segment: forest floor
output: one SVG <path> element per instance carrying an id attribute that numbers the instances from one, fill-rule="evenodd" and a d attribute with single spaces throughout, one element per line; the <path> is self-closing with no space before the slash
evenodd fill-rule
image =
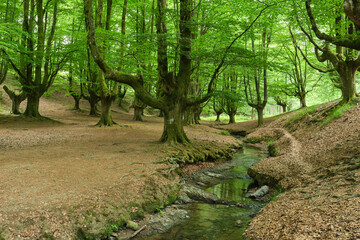
<path id="1" fill-rule="evenodd" d="M 257 129 L 248 135 L 244 140 L 250 142 L 269 142 L 274 156 L 266 158 L 254 165 L 250 169 L 256 179 L 264 184 L 275 184 L 281 191 L 286 191 L 279 195 L 275 201 L 265 207 L 260 214 L 253 219 L 246 232 L 248 239 L 295 239 L 299 240 L 322 239 L 326 240 L 337 239 L 360 239 L 360 103 L 355 104 L 351 109 L 339 114 L 333 110 L 337 103 L 333 102 L 287 114 L 273 119 L 263 127 Z M 244 130 L 244 126 L 251 123 L 237 123 L 224 128 L 234 132 Z M 330 121 L 331 115 L 339 117 Z"/>
<path id="2" fill-rule="evenodd" d="M 124 220 L 144 214 L 142 207 L 156 200 L 158 205 L 162 205 L 164 200 L 174 194 L 178 185 L 178 178 L 168 179 L 157 172 L 166 165 L 157 163 L 168 154 L 168 146 L 158 142 L 163 128 L 162 118 L 154 117 L 144 117 L 144 122 L 134 122 L 131 114 L 114 107 L 113 116 L 118 125 L 107 128 L 94 127 L 99 118 L 88 116 L 88 110 L 75 111 L 71 109 L 73 102 L 70 96 L 65 98 L 60 94 L 55 94 L 49 98 L 42 98 L 39 113 L 55 121 L 30 121 L 4 113 L 0 115 L 0 239 L 39 239 L 52 237 L 58 239 L 73 239 L 76 234 L 87 234 L 76 232 L 80 229 L 85 229 L 94 234 L 112 231 L 120 216 Z M 217 130 L 204 125 L 186 127 L 187 134 L 196 145 L 211 141 L 218 145 L 240 144 L 234 137 L 220 135 L 221 130 Z M 4 96 L 0 106 L 2 111 L 9 109 L 10 101 Z M 83 100 L 80 108 L 87 109 L 87 103 Z M 20 108 L 24 109 L 24 102 Z"/>
<path id="3" fill-rule="evenodd" d="M 99 117 L 88 117 L 87 104 L 82 102 L 81 108 L 87 110 L 75 111 L 71 110 L 73 99 L 55 94 L 50 98 L 43 98 L 41 102 L 41 114 L 56 121 L 30 121 L 4 113 L 0 117 L 0 204 L 0 239 L 38 239 L 49 237 L 60 239 L 71 239 L 80 234 L 77 229 L 87 229 L 91 233 L 102 233 L 113 230 L 112 226 L 121 215 L 124 219 L 143 215 L 145 210 L 140 207 L 155 200 L 159 206 L 176 191 L 179 182 L 177 177 L 171 178 L 159 174 L 159 170 L 168 166 L 158 162 L 169 154 L 168 146 L 158 143 L 163 127 L 162 118 L 145 117 L 143 122 L 133 122 L 132 115 L 115 107 L 113 113 L 114 119 L 119 125 L 109 128 L 94 127 Z M 235 133 L 245 131 L 250 134 L 246 139 L 271 140 L 276 150 L 276 156 L 264 159 L 252 167 L 262 176 L 266 176 L 277 181 L 280 187 L 287 190 L 278 196 L 276 200 L 264 208 L 261 213 L 254 218 L 246 232 L 249 239 L 360 239 L 360 105 L 358 104 L 327 125 L 322 125 L 327 118 L 328 110 L 336 103 L 330 103 L 322 106 L 267 119 L 265 127 L 256 129 L 256 121 L 226 125 L 216 125 L 220 130 L 208 127 L 214 123 L 205 122 L 201 125 L 186 127 L 187 135 L 198 145 L 211 141 L 221 145 L 239 144 L 237 140 L 229 136 L 222 135 L 221 128 Z M 4 96 L 0 110 L 9 109 L 9 100 Z"/>

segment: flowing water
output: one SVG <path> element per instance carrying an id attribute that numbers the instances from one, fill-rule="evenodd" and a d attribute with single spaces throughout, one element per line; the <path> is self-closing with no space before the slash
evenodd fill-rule
<path id="1" fill-rule="evenodd" d="M 232 206 L 220 205 L 201 203 L 196 203 L 188 205 L 185 209 L 189 211 L 189 218 L 179 225 L 173 228 L 168 232 L 164 234 L 157 234 L 143 239 L 156 240 L 191 240 L 195 239 L 200 240 L 237 240 L 242 239 L 242 235 L 246 225 L 251 221 L 251 215 L 255 213 L 264 206 L 261 203 L 254 201 L 249 198 L 245 197 L 247 189 L 253 181 L 247 174 L 247 170 L 250 166 L 266 156 L 267 153 L 253 148 L 245 147 L 243 152 L 235 154 L 231 163 L 232 167 L 222 173 L 225 177 L 221 183 L 212 186 L 208 186 L 206 190 L 215 194 L 221 199 L 231 201 L 238 202 L 251 207 L 247 208 L 243 208 Z M 237 220 L 243 221 L 243 227 L 239 228 L 234 225 Z"/>

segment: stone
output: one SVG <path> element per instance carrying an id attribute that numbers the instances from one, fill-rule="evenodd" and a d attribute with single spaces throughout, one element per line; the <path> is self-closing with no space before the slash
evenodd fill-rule
<path id="1" fill-rule="evenodd" d="M 188 195 L 183 191 L 181 191 L 179 196 L 177 200 L 178 203 L 182 203 L 185 204 L 196 202 L 195 201 L 188 197 Z"/>
<path id="2" fill-rule="evenodd" d="M 235 226 L 239 228 L 241 228 L 243 226 L 243 222 L 241 220 L 237 220 L 236 222 L 235 220 Z"/>
<path id="3" fill-rule="evenodd" d="M 139 229 L 139 225 L 135 222 L 128 220 L 130 221 L 127 221 L 126 227 L 135 231 Z"/>
<path id="4" fill-rule="evenodd" d="M 219 174 L 211 172 L 207 172 L 206 174 L 210 177 L 220 178 L 224 177 L 220 174 Z"/>
<path id="5" fill-rule="evenodd" d="M 185 184 L 182 189 L 185 194 L 191 199 L 197 201 L 199 201 L 209 203 L 215 203 L 219 200 L 217 196 L 214 194 L 210 193 L 206 191 L 191 185 L 187 184 Z"/>
<path id="6" fill-rule="evenodd" d="M 267 194 L 269 191 L 269 187 L 266 185 L 263 186 L 259 189 L 253 193 L 248 196 L 251 198 L 260 198 Z"/>

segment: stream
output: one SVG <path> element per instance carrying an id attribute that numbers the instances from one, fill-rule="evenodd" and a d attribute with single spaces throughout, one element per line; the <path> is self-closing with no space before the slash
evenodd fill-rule
<path id="1" fill-rule="evenodd" d="M 249 185 L 253 183 L 253 179 L 248 176 L 247 169 L 253 164 L 267 156 L 267 152 L 245 146 L 243 151 L 235 154 L 230 162 L 224 164 L 223 168 L 208 170 L 214 176 L 215 184 L 206 185 L 202 187 L 207 191 L 216 194 L 220 199 L 240 203 L 246 207 L 240 207 L 216 204 L 196 203 L 186 205 L 184 209 L 189 212 L 189 217 L 180 224 L 172 228 L 168 232 L 161 234 L 157 234 L 150 236 L 136 238 L 136 239 L 157 240 L 166 240 L 171 239 L 173 240 L 202 239 L 227 240 L 240 240 L 246 226 L 251 220 L 254 215 L 264 206 L 264 204 L 246 197 L 246 193 Z M 235 226 L 236 220 L 241 220 L 242 227 Z"/>

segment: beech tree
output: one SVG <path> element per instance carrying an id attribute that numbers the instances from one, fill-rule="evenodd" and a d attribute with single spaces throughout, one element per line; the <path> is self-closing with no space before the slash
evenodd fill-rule
<path id="1" fill-rule="evenodd" d="M 243 82 L 245 87 L 244 91 L 245 91 L 246 100 L 249 106 L 256 109 L 258 117 L 258 126 L 262 125 L 264 121 L 264 114 L 263 112 L 268 100 L 268 59 L 269 47 L 271 39 L 272 32 L 271 25 L 270 28 L 266 27 L 262 28 L 260 43 L 261 44 L 255 45 L 256 39 L 254 33 L 251 37 L 251 50 L 254 56 L 259 55 L 259 57 L 256 61 L 258 66 L 253 66 L 243 77 Z"/>
<path id="2" fill-rule="evenodd" d="M 10 57 L 4 49 L 3 52 L 15 71 L 19 76 L 19 80 L 26 95 L 27 99 L 26 109 L 24 115 L 28 117 L 40 118 L 39 107 L 40 98 L 47 91 L 54 81 L 56 76 L 65 63 L 68 54 L 60 51 L 55 52 L 54 49 L 61 48 L 59 42 L 54 41 L 55 32 L 58 19 L 58 0 L 49 1 L 44 5 L 42 0 L 32 1 L 28 0 L 24 0 L 23 5 L 23 21 L 22 25 L 24 33 L 22 35 L 20 56 L 18 61 L 13 60 L 11 56 Z"/>
<path id="3" fill-rule="evenodd" d="M 138 97 L 145 103 L 155 108 L 162 110 L 164 114 L 164 130 L 160 141 L 172 143 L 188 143 L 189 141 L 183 128 L 183 117 L 186 109 L 197 104 L 201 104 L 209 99 L 213 90 L 213 83 L 218 75 L 220 70 L 224 65 L 227 54 L 236 41 L 244 35 L 253 25 L 265 10 L 274 5 L 266 5 L 249 25 L 245 29 L 245 30 L 236 37 L 225 50 L 220 62 L 215 69 L 208 82 L 208 87 L 207 94 L 201 98 L 188 98 L 188 92 L 191 81 L 192 69 L 192 60 L 191 56 L 192 48 L 192 31 L 191 27 L 192 19 L 192 5 L 190 0 L 180 0 L 180 15 L 178 20 L 179 34 L 179 61 L 178 66 L 173 72 L 169 72 L 167 64 L 167 43 L 165 38 L 159 38 L 158 53 L 158 66 L 161 84 L 163 92 L 163 96 L 159 98 L 152 96 L 143 85 L 141 77 L 134 75 L 121 72 L 115 69 L 108 64 L 104 58 L 95 35 L 95 27 L 92 4 L 92 0 L 84 0 L 84 10 L 86 21 L 88 28 L 88 41 L 93 58 L 108 79 L 131 86 L 135 91 Z M 157 31 L 160 33 L 166 30 L 164 27 L 165 19 L 157 23 Z M 166 10 L 166 0 L 159 0 L 157 5 Z"/>
<path id="4" fill-rule="evenodd" d="M 335 31 L 328 30 L 334 33 L 333 34 L 325 33 L 319 29 L 318 24 L 313 13 L 311 0 L 305 1 L 306 7 L 306 11 L 313 31 L 318 39 L 326 41 L 322 46 L 316 42 L 310 33 L 308 33 L 301 25 L 301 28 L 304 33 L 309 39 L 314 46 L 317 59 L 321 62 L 330 61 L 334 69 L 321 69 L 312 64 L 308 61 L 311 66 L 322 72 L 336 71 L 340 76 L 339 80 L 336 84 L 340 86 L 342 94 L 342 102 L 347 103 L 357 96 L 356 87 L 356 73 L 360 66 L 360 59 L 358 53 L 353 50 L 360 50 L 360 42 L 359 38 L 355 36 L 354 25 L 347 23 L 340 5 L 335 3 L 335 7 L 337 7 L 334 18 L 332 19 L 335 27 Z M 358 19 L 360 15 L 355 9 L 358 9 L 357 1 L 348 0 L 344 2 L 344 6 L 345 12 L 357 27 L 358 28 Z M 330 44 L 336 45 L 336 50 L 333 50 Z"/>

